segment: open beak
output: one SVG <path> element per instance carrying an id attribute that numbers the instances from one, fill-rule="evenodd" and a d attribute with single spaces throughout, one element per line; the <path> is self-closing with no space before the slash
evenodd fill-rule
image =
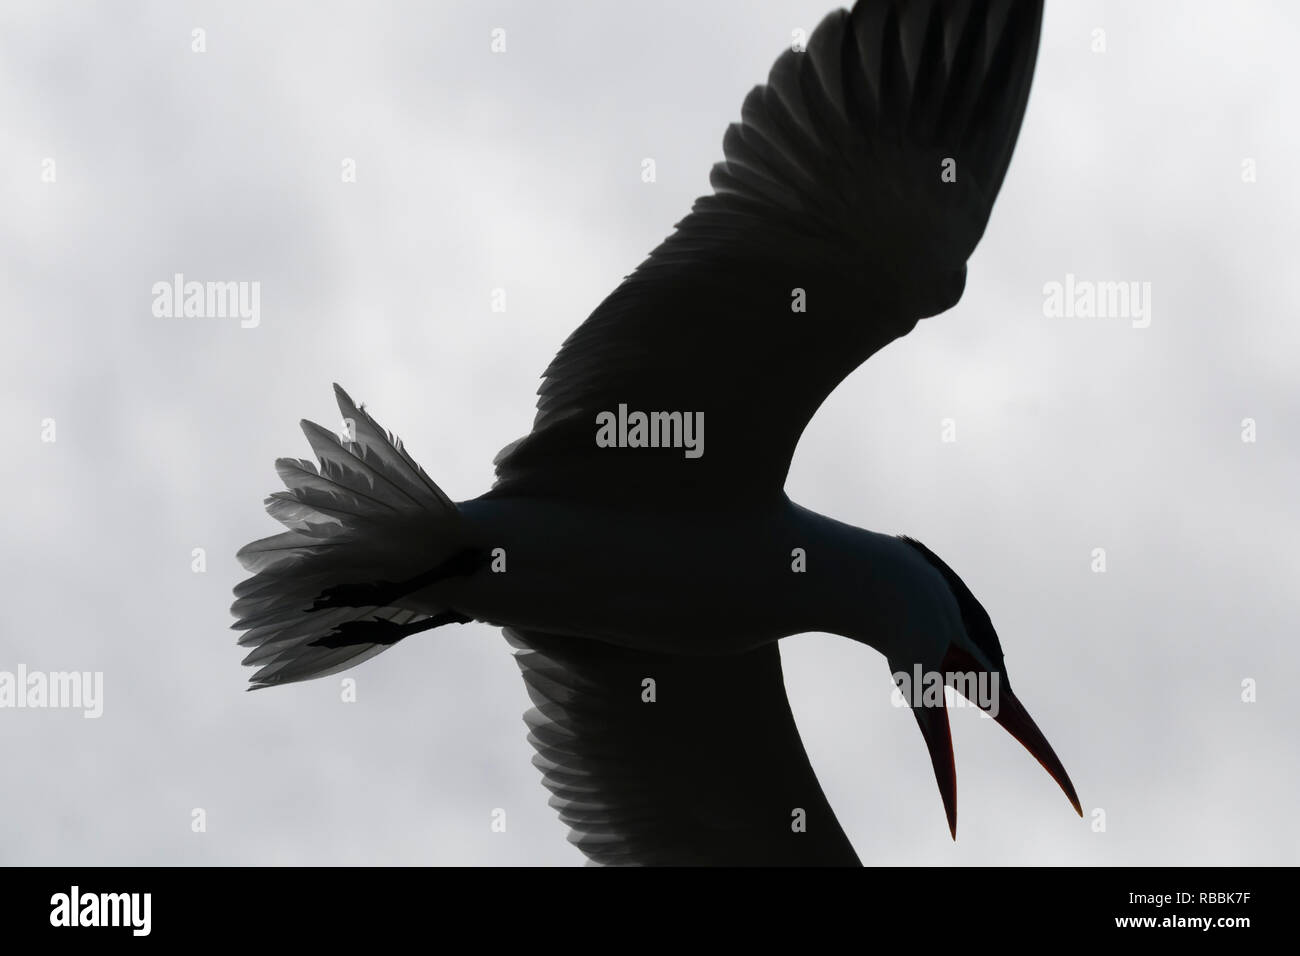
<path id="1" fill-rule="evenodd" d="M 1002 687 L 999 696 L 1000 707 L 994 719 L 1028 750 L 1059 785 L 1079 816 L 1083 816 L 1082 809 L 1074 787 L 1063 765 L 1044 736 L 1023 706 L 1007 687 Z"/>
<path id="2" fill-rule="evenodd" d="M 1082 809 L 1074 787 L 1063 765 L 1044 736 L 1004 679 L 999 682 L 994 719 L 1028 750 L 1047 771 L 1063 790 L 1076 812 L 1082 817 Z M 946 702 L 938 706 L 917 706 L 912 709 L 928 748 L 952 836 L 956 839 L 956 772 Z M 974 659 L 953 647 L 945 657 L 941 667 L 944 672 L 957 671 L 977 672 L 983 670 Z"/>
<path id="3" fill-rule="evenodd" d="M 957 804 L 955 763 L 948 718 L 946 711 L 946 702 L 937 707 L 914 707 L 913 711 L 928 748 L 947 818 L 952 838 L 956 840 Z"/>

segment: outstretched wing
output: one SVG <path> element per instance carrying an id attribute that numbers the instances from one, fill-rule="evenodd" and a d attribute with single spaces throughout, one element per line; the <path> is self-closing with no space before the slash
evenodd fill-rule
<path id="1" fill-rule="evenodd" d="M 808 420 L 839 382 L 874 352 L 960 299 L 967 260 L 981 236 L 1010 160 L 1030 87 L 1041 21 L 1041 0 L 861 0 L 852 11 L 833 12 L 815 29 L 804 52 L 788 50 L 777 59 L 766 85 L 754 88 L 724 139 L 725 158 L 711 173 L 714 194 L 698 199 L 689 215 L 568 339 L 544 375 L 533 431 L 498 455 L 496 495 L 561 493 L 617 497 L 636 491 L 713 500 L 780 493 L 795 446 Z M 681 446 L 687 437 L 664 422 L 658 435 L 672 447 L 597 447 L 597 415 L 625 411 L 703 413 L 703 455 L 687 458 Z M 617 440 L 632 444 L 640 439 L 633 423 Z"/>
<path id="2" fill-rule="evenodd" d="M 595 863 L 646 865 L 858 865 L 859 860 L 831 810 L 810 765 L 788 705 L 776 643 L 739 656 L 705 658 L 646 653 L 579 639 L 506 629 L 534 706 L 525 717 L 545 786 L 553 792 L 551 802 L 571 831 L 570 839 Z"/>

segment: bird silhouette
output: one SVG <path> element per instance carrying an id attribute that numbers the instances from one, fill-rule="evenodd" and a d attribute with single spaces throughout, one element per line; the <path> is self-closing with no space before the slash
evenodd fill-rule
<path id="1" fill-rule="evenodd" d="M 450 623 L 480 621 L 504 628 L 534 705 L 525 718 L 537 765 L 573 843 L 593 862 L 612 864 L 858 864 L 809 763 L 785 694 L 778 640 L 804 631 L 830 632 L 867 644 L 884 655 L 902 690 L 909 675 L 991 682 L 994 696 L 962 690 L 1025 745 L 1082 811 L 1064 767 L 1010 688 L 999 639 L 987 614 L 957 574 L 919 541 L 855 528 L 795 505 L 783 491 L 792 454 L 810 417 L 842 379 L 878 350 L 956 303 L 1009 163 L 1029 93 L 1040 29 L 1041 1 L 863 0 L 824 19 L 802 48 L 789 48 L 746 98 L 710 177 L 713 189 L 567 339 L 544 375 L 532 431 L 500 452 L 494 488 L 472 501 L 451 502 L 395 439 L 336 385 L 344 433 L 302 423 L 319 465 L 290 458 L 276 462 L 285 487 L 267 498 L 267 510 L 290 530 L 241 548 L 239 559 L 252 575 L 235 589 L 234 611 L 254 689 L 313 678 L 354 666 L 411 635 Z M 950 828 L 956 836 L 956 776 L 942 684 L 906 695 L 929 751 Z"/>

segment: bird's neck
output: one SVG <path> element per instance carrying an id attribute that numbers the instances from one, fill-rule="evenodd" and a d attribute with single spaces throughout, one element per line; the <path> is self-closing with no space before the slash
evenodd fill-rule
<path id="1" fill-rule="evenodd" d="M 914 548 L 896 536 L 861 529 L 793 505 L 797 534 L 808 541 L 806 568 L 808 583 L 803 611 L 811 616 L 812 629 L 837 634 L 872 646 L 888 657 L 907 655 L 918 641 L 917 629 L 938 628 L 938 622 L 932 622 L 936 590 L 947 587 Z"/>

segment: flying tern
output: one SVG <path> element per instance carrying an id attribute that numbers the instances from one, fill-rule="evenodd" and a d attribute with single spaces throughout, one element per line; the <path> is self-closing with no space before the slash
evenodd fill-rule
<path id="1" fill-rule="evenodd" d="M 802 47 L 783 51 L 765 83 L 749 92 L 711 176 L 712 190 L 566 340 L 544 375 L 533 429 L 497 456 L 497 483 L 481 497 L 453 503 L 386 429 L 336 385 L 343 434 L 302 423 L 318 462 L 280 458 L 276 468 L 287 489 L 267 498 L 268 511 L 289 529 L 238 552 L 250 577 L 237 587 L 233 608 L 256 688 L 301 681 L 349 669 L 412 635 L 450 623 L 483 622 L 504 628 L 534 706 L 525 717 L 536 763 L 572 840 L 592 862 L 644 864 L 858 864 L 809 763 L 785 694 L 778 641 L 811 630 L 841 635 L 879 650 L 894 672 L 995 678 L 996 699 L 978 701 L 1039 760 L 1082 813 L 1070 777 L 1007 681 L 1001 644 L 988 615 L 954 570 L 917 540 L 858 529 L 799 507 L 783 491 L 791 457 L 809 419 L 833 389 L 872 354 L 956 303 L 1011 158 L 1029 93 L 1040 31 L 1041 1 L 862 0 L 825 18 Z M 931 758 L 950 829 L 956 836 L 956 776 L 942 686 L 937 694 L 908 696 Z"/>

